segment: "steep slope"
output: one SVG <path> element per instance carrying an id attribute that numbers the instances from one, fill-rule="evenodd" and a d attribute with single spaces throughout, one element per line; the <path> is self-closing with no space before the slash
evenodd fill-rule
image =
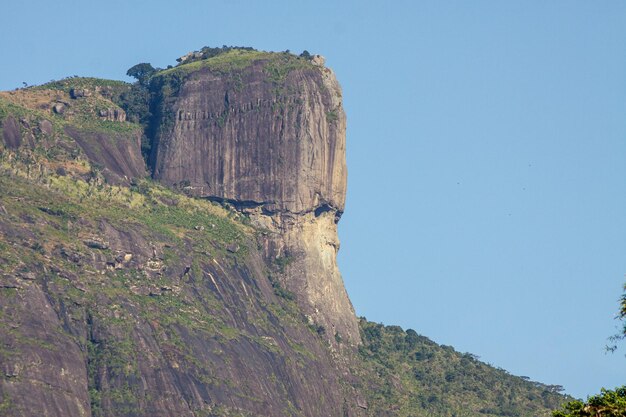
<path id="1" fill-rule="evenodd" d="M 345 194 L 345 123 L 339 87 L 321 60 L 247 50 L 228 50 L 216 55 L 186 61 L 174 69 L 156 72 L 144 87 L 108 80 L 72 78 L 38 87 L 0 93 L 0 415 L 14 416 L 461 416 L 540 416 L 563 400 L 551 387 L 522 380 L 408 332 L 356 319 L 334 260 L 338 249 L 336 223 L 342 213 Z M 141 155 L 141 138 L 145 135 L 152 146 L 150 164 L 155 180 L 148 179 Z M 152 114 L 134 115 L 135 108 L 151 110 Z M 125 119 L 151 121 L 142 127 Z"/>
<path id="2" fill-rule="evenodd" d="M 2 133 L 4 144 L 7 148 L 16 150 L 21 146 L 38 152 L 49 153 L 47 160 L 53 161 L 62 155 L 72 159 L 82 153 L 91 164 L 110 183 L 128 185 L 131 178 L 140 178 L 146 175 L 145 163 L 141 155 L 140 144 L 143 128 L 139 125 L 127 122 L 125 112 L 111 100 L 119 91 L 130 87 L 125 82 L 91 79 L 69 79 L 64 82 L 59 82 L 36 88 L 6 92 L 0 92 L 0 118 L 4 119 Z"/>
<path id="3" fill-rule="evenodd" d="M 410 329 L 405 332 L 399 326 L 385 326 L 361 319 L 363 343 L 359 350 L 360 366 L 356 373 L 362 372 L 359 387 L 369 401 L 369 414 L 379 416 L 436 416 L 440 417 L 467 416 L 550 416 L 549 410 L 557 408 L 567 398 L 559 394 L 562 388 L 531 381 L 527 378 L 510 375 L 507 371 L 483 363 L 473 354 L 456 352 L 453 347 L 439 345 Z"/>
<path id="4" fill-rule="evenodd" d="M 38 415 L 76 416 L 139 415 L 162 416 L 181 415 L 330 415 L 351 405 L 344 399 L 346 386 L 324 339 L 292 300 L 293 296 L 271 277 L 281 273 L 277 264 L 266 264 L 256 245 L 257 230 L 239 212 L 225 210 L 215 203 L 193 199 L 146 182 L 140 148 L 141 128 L 119 117 L 109 121 L 97 106 L 110 106 L 110 114 L 124 114 L 99 88 L 104 80 L 74 79 L 37 88 L 1 94 L 2 138 L 0 166 L 0 296 L 1 368 L 4 372 L 1 389 L 3 415 Z M 107 152 L 125 146 L 126 152 Z"/>
<path id="5" fill-rule="evenodd" d="M 190 200 L 155 187 L 142 187 L 142 193 L 53 177 L 46 186 L 19 177 L 0 178 L 2 247 L 1 324 L 3 340 L 0 362 L 5 373 L 1 390 L 18 415 L 135 415 L 166 416 L 217 415 L 330 415 L 343 407 L 342 389 L 330 353 L 315 329 L 311 328 L 293 303 L 277 296 L 259 253 L 248 249 L 253 231 L 227 218 L 234 215 L 207 203 Z"/>

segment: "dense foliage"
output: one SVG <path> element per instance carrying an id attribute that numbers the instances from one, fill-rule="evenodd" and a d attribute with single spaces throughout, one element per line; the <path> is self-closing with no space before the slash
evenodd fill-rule
<path id="1" fill-rule="evenodd" d="M 360 319 L 363 341 L 359 354 L 366 368 L 375 376 L 370 378 L 371 384 L 365 388 L 371 401 L 369 415 L 436 416 L 536 416 L 544 410 L 557 407 L 563 402 L 564 397 L 558 393 L 563 389 L 557 385 L 546 385 L 511 375 L 505 371 L 482 362 L 473 354 L 456 352 L 451 346 L 440 345 L 410 329 L 406 331 L 397 326 L 386 326 Z"/>
<path id="2" fill-rule="evenodd" d="M 626 385 L 613 390 L 602 389 L 601 394 L 589 397 L 585 403 L 578 400 L 572 401 L 563 406 L 562 410 L 553 412 L 553 417 L 626 417 Z"/>
<path id="3" fill-rule="evenodd" d="M 128 69 L 126 75 L 137 79 L 139 83 L 145 83 L 149 78 L 156 70 L 150 63 L 139 63 Z"/>

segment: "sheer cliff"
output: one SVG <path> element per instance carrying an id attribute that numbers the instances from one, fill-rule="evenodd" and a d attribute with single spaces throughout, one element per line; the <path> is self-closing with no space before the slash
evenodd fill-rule
<path id="1" fill-rule="evenodd" d="M 116 81 L 74 77 L 40 86 L 0 93 L 0 416 L 422 416 L 431 415 L 536 416 L 564 400 L 553 387 L 520 379 L 409 331 L 356 319 L 337 267 L 337 223 L 343 213 L 346 187 L 345 122 L 340 87 L 321 57 L 220 48 L 185 56 L 177 67 L 153 72 L 134 85 Z"/>
<path id="2" fill-rule="evenodd" d="M 336 254 L 339 247 L 336 225 L 344 208 L 346 185 L 345 146 L 345 121 L 340 88 L 331 69 L 325 68 L 321 56 L 310 60 L 287 54 L 271 54 L 242 51 L 231 51 L 216 59 L 183 65 L 155 75 L 152 79 L 152 87 L 158 100 L 154 130 L 156 134 L 151 158 L 154 179 L 169 185 L 182 185 L 194 195 L 227 202 L 249 215 L 253 223 L 268 230 L 261 238 L 265 257 L 269 262 L 281 262 L 285 264 L 277 278 L 296 298 L 313 323 L 323 327 L 333 340 L 335 335 L 353 344 L 359 343 L 358 325 L 336 264 Z"/>

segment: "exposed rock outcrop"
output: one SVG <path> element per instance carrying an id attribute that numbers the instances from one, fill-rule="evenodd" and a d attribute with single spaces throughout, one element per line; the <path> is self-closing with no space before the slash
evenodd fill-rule
<path id="1" fill-rule="evenodd" d="M 92 95 L 92 91 L 88 89 L 84 88 L 71 88 L 69 92 L 72 99 L 76 99 L 93 96 Z"/>
<path id="2" fill-rule="evenodd" d="M 107 109 L 102 109 L 98 111 L 98 116 L 105 120 L 118 122 L 122 122 L 126 121 L 126 113 L 120 109 L 109 108 Z"/>
<path id="3" fill-rule="evenodd" d="M 21 144 L 21 134 L 19 125 L 13 116 L 8 116 L 2 123 L 2 135 L 5 146 L 12 149 L 17 149 Z"/>
<path id="4" fill-rule="evenodd" d="M 331 342 L 337 336 L 353 344 L 359 344 L 358 324 L 336 264 L 336 254 L 339 247 L 335 224 L 344 210 L 346 186 L 345 143 L 345 117 L 342 107 L 340 87 L 330 69 L 323 67 L 323 58 L 317 58 L 315 62 L 281 54 L 252 61 L 242 69 L 226 72 L 206 66 L 190 72 L 167 71 L 153 79 L 153 88 L 161 100 L 156 139 L 153 145 L 152 164 L 155 179 L 170 185 L 182 185 L 194 195 L 227 202 L 250 215 L 254 223 L 266 228 L 269 232 L 261 238 L 269 263 L 289 263 L 279 268 L 278 274 L 283 285 L 293 292 L 311 320 L 326 332 Z"/>
<path id="5" fill-rule="evenodd" d="M 268 211 L 286 211 L 294 213 L 312 211 L 323 205 L 328 205 L 341 212 L 344 206 L 346 183 L 345 152 L 345 117 L 341 104 L 341 90 L 330 69 L 303 64 L 303 68 L 293 69 L 275 81 L 269 74 L 273 71 L 289 71 L 278 66 L 289 64 L 259 60 L 235 74 L 213 71 L 208 67 L 189 73 L 181 85 L 172 85 L 171 73 L 156 77 L 154 83 L 159 89 L 179 90 L 169 101 L 161 91 L 165 107 L 158 122 L 161 127 L 154 147 L 153 159 L 154 177 L 167 184 L 190 183 L 197 195 L 222 198 L 241 204 L 262 205 Z"/>
<path id="6" fill-rule="evenodd" d="M 0 416 L 117 416 L 184 417 L 242 415 L 309 417 L 347 415 L 341 410 L 357 408 L 346 394 L 349 377 L 341 374 L 324 340 L 312 330 L 293 302 L 277 295 L 268 277 L 262 254 L 240 224 L 228 219 L 232 214 L 207 202 L 182 201 L 179 207 L 160 207 L 153 215 L 147 206 L 128 207 L 124 199 L 103 199 L 111 191 L 94 186 L 91 193 L 71 199 L 42 185 L 0 175 L 0 203 L 11 215 L 0 216 L 0 362 Z M 72 214 L 45 206 L 30 214 L 26 223 L 11 220 L 45 197 L 51 207 L 73 207 Z M 50 233 L 61 218 L 72 218 L 71 225 Z M 43 244 L 35 244 L 39 236 L 55 232 L 55 240 L 42 239 Z M 125 214 L 113 221 L 101 215 L 113 216 L 123 209 Z M 185 227 L 187 216 L 202 223 Z M 185 231 L 177 236 L 169 231 Z"/>
<path id="7" fill-rule="evenodd" d="M 141 154 L 141 137 L 139 132 L 131 133 L 103 132 L 98 130 L 82 129 L 72 126 L 67 126 L 64 130 L 67 135 L 76 141 L 93 164 L 101 169 L 104 176 L 111 184 L 128 184 L 132 178 L 140 178 L 146 175 L 145 164 Z"/>
<path id="8" fill-rule="evenodd" d="M 69 88 L 65 91 L 54 89 L 21 90 L 10 92 L 0 92 L 0 114 L 13 108 L 6 104 L 20 108 L 21 114 L 19 121 L 10 114 L 0 122 L 2 141 L 5 147 L 15 151 L 21 148 L 26 153 L 35 152 L 47 154 L 49 163 L 65 171 L 69 168 L 80 168 L 83 164 L 76 164 L 75 158 L 80 155 L 85 157 L 93 171 L 100 172 L 109 183 L 129 185 L 132 179 L 144 178 L 147 174 L 145 161 L 141 150 L 142 126 L 126 122 L 126 112 L 102 94 L 112 95 L 109 89 L 96 87 L 91 89 L 83 88 Z"/>

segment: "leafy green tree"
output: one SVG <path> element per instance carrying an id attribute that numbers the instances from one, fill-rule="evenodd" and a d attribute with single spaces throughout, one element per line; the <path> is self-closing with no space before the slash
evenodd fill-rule
<path id="1" fill-rule="evenodd" d="M 408 351 L 409 350 L 414 350 L 418 345 L 420 340 L 419 336 L 415 330 L 411 329 L 407 329 L 406 331 L 406 335 L 405 339 Z"/>
<path id="2" fill-rule="evenodd" d="M 144 84 L 149 78 L 156 70 L 150 63 L 139 63 L 128 69 L 126 74 L 131 77 L 136 78 L 140 84 Z"/>
<path id="3" fill-rule="evenodd" d="M 620 311 L 617 318 L 623 322 L 622 331 L 622 336 L 621 334 L 622 339 L 626 338 L 626 283 L 624 286 L 624 292 L 621 297 L 620 300 Z"/>
<path id="4" fill-rule="evenodd" d="M 562 410 L 557 410 L 552 413 L 553 417 L 626 417 L 626 385 L 612 390 L 601 389 L 601 394 L 589 397 L 585 403 L 578 400 L 572 401 L 564 405 Z"/>
<path id="5" fill-rule="evenodd" d="M 619 332 L 615 335 L 610 337 L 609 340 L 612 343 L 606 349 L 611 352 L 617 351 L 617 343 L 622 340 L 626 339 L 626 283 L 624 286 L 624 292 L 620 298 L 620 309 L 616 318 L 622 322 L 622 326 Z"/>

